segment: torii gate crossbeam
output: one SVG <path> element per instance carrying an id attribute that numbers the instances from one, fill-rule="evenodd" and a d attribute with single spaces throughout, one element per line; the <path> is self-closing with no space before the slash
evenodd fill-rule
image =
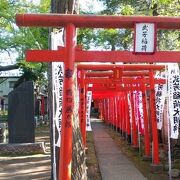
<path id="1" fill-rule="evenodd" d="M 158 51 L 153 54 L 149 55 L 134 54 L 133 52 L 127 51 L 93 51 L 77 50 L 76 48 L 75 53 L 75 61 L 78 62 L 111 62 L 109 61 L 118 62 L 129 62 L 130 58 L 132 62 L 170 62 L 168 61 L 175 62 L 180 62 L 180 52 L 178 51 Z M 26 51 L 26 57 L 27 61 L 32 62 L 51 62 L 51 58 L 55 62 L 63 61 L 65 60 L 64 53 L 65 55 L 65 50 L 63 47 L 62 49 L 56 50 L 30 50 Z"/>
<path id="2" fill-rule="evenodd" d="M 176 17 L 163 17 L 155 16 L 157 17 L 149 16 L 100 16 L 90 15 L 92 16 L 86 15 L 75 15 L 53 14 L 17 14 L 16 17 L 16 22 L 18 26 L 24 26 L 31 27 L 29 26 L 40 27 L 63 27 L 70 23 L 74 24 L 77 28 L 133 28 L 135 23 L 141 22 L 152 23 L 156 23 L 157 28 L 160 29 L 180 29 L 180 19 Z"/>

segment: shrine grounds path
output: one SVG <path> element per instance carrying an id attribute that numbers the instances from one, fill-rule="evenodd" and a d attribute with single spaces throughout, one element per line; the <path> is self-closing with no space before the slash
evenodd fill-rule
<path id="1" fill-rule="evenodd" d="M 151 180 L 168 180 L 167 171 L 163 170 L 163 171 L 157 173 L 152 171 L 152 161 L 144 161 L 142 157 L 143 151 L 140 147 L 140 150 L 134 149 L 125 141 L 118 131 L 117 131 L 112 127 L 105 125 L 103 121 L 99 119 L 91 119 L 93 132 L 92 131 L 93 136 L 95 153 L 97 158 L 98 163 L 100 172 L 96 171 L 97 176 L 99 172 L 100 173 L 102 180 L 146 180 L 144 179 Z M 171 178 L 174 180 L 180 180 L 177 178 Z M 94 180 L 92 177 L 90 180 Z"/>
<path id="2" fill-rule="evenodd" d="M 103 123 L 93 123 L 92 126 L 94 134 L 94 139 L 96 152 L 99 164 L 101 175 L 103 180 L 146 180 L 146 179 L 142 174 L 128 158 L 123 154 L 110 136 L 106 131 Z"/>
<path id="3" fill-rule="evenodd" d="M 49 128 L 50 127 L 46 126 L 44 127 L 40 127 L 36 128 L 36 142 L 45 142 L 47 148 L 46 150 L 46 154 L 31 155 L 25 156 L 18 156 L 14 157 L 8 156 L 0 156 L 0 180 L 50 180 L 50 166 L 51 162 L 50 153 L 49 132 Z"/>

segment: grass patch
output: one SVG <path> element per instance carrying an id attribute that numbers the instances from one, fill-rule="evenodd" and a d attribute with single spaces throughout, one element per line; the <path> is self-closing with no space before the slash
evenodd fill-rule
<path id="1" fill-rule="evenodd" d="M 101 176 L 99 168 L 98 162 L 95 151 L 94 142 L 93 132 L 87 132 L 87 148 L 88 146 L 87 155 L 86 153 L 87 158 L 86 163 L 88 168 L 87 172 L 88 176 L 88 180 L 100 180 L 102 179 Z"/>

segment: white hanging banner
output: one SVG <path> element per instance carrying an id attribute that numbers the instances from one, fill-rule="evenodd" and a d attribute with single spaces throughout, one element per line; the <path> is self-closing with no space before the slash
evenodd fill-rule
<path id="1" fill-rule="evenodd" d="M 54 62 L 56 63 L 52 63 L 52 73 L 53 83 L 52 81 L 53 87 L 53 101 L 54 105 L 53 112 L 53 118 L 55 130 L 55 146 L 60 147 L 61 139 L 61 133 L 62 115 L 62 110 L 63 92 L 63 64 Z"/>
<path id="2" fill-rule="evenodd" d="M 155 84 L 155 95 L 156 111 L 156 115 L 157 125 L 157 129 L 161 130 L 162 128 L 163 119 L 163 115 L 165 100 L 166 95 L 167 91 L 167 85 L 165 84 Z M 156 79 L 166 79 L 166 76 L 165 72 L 157 72 L 155 76 Z"/>
<path id="3" fill-rule="evenodd" d="M 137 53 L 153 53 L 155 52 L 156 40 L 156 28 L 154 23 L 136 23 L 135 26 L 135 31 L 134 42 L 135 40 L 134 47 L 134 52 Z"/>
<path id="4" fill-rule="evenodd" d="M 130 124 L 132 124 L 132 108 L 130 98 L 131 96 L 129 92 L 127 95 L 128 104 L 129 110 Z"/>
<path id="5" fill-rule="evenodd" d="M 139 112 L 140 126 L 140 130 L 143 135 L 144 133 L 144 120 L 143 107 L 142 97 L 142 93 L 143 92 L 139 91 L 139 98 L 138 99 L 139 103 L 138 101 L 139 105 L 138 108 L 139 106 Z"/>
<path id="6" fill-rule="evenodd" d="M 179 67 L 177 63 L 169 63 L 168 66 L 168 81 L 169 99 L 169 109 L 170 127 L 170 133 L 171 133 L 170 137 L 174 139 L 178 139 L 179 129 L 180 111 L 180 74 Z"/>
<path id="7" fill-rule="evenodd" d="M 59 162 L 59 160 L 58 156 L 60 144 L 61 144 L 61 133 L 62 115 L 62 111 L 63 91 L 63 81 L 64 69 L 63 62 L 52 62 L 52 88 L 53 94 L 52 92 L 53 104 L 53 120 L 52 124 L 53 128 L 52 131 L 53 135 L 52 140 L 53 138 L 53 180 L 57 180 L 58 174 L 57 175 L 58 164 L 55 163 Z M 59 32 L 52 32 L 51 35 L 51 49 L 53 50 L 57 50 L 58 48 L 58 46 L 62 46 L 64 45 L 63 40 L 63 29 Z"/>
<path id="8" fill-rule="evenodd" d="M 92 95 L 92 91 L 87 91 L 87 99 L 86 114 L 86 131 L 92 131 L 90 119 L 90 113 L 91 107 Z"/>
<path id="9" fill-rule="evenodd" d="M 63 62 L 52 62 L 52 79 L 53 97 L 53 104 L 54 102 L 53 109 L 53 120 L 55 127 L 54 131 L 55 135 L 55 139 L 54 146 L 60 147 L 61 141 L 61 133 L 62 115 L 62 108 L 63 90 L 63 73 L 64 75 L 63 68 Z M 51 35 L 51 46 L 52 50 L 57 50 L 58 48 L 58 46 L 62 46 L 64 45 L 63 40 L 63 30 L 59 31 L 61 32 L 52 32 Z"/>
<path id="10" fill-rule="evenodd" d="M 135 95 L 135 100 L 134 98 L 135 105 L 135 109 L 136 123 L 139 127 L 139 130 L 141 134 L 144 134 L 144 116 L 143 111 L 142 96 L 142 92 L 140 91 L 134 91 Z"/>
<path id="11" fill-rule="evenodd" d="M 133 91 L 133 95 L 134 107 L 133 112 L 134 110 L 135 117 L 135 121 L 137 127 L 138 124 L 138 119 L 137 106 L 137 100 L 136 99 L 137 95 L 136 97 L 137 91 Z"/>

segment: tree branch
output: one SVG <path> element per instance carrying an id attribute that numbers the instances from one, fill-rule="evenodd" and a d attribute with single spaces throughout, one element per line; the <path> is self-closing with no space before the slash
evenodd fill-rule
<path id="1" fill-rule="evenodd" d="M 0 67 L 0 71 L 7 71 L 17 69 L 20 67 L 16 64 L 13 65 L 1 66 Z"/>

